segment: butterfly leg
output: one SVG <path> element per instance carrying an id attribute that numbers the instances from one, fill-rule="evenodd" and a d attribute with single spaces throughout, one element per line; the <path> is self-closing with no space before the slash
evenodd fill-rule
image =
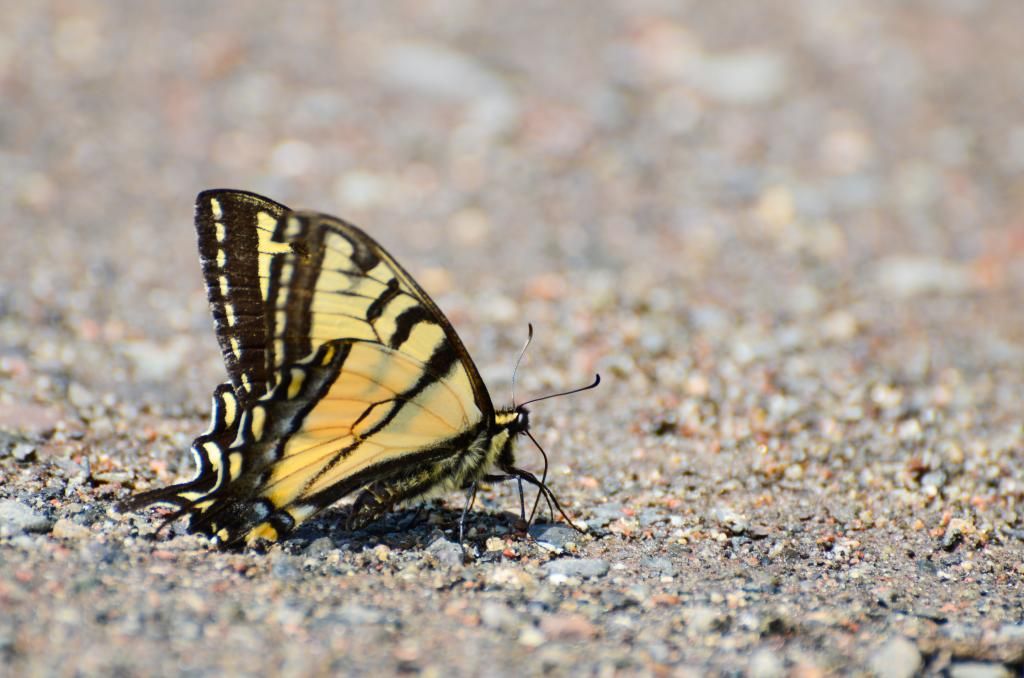
<path id="1" fill-rule="evenodd" d="M 517 480 L 521 507 L 521 521 L 525 523 L 526 522 L 524 494 L 522 480 L 519 476 L 507 474 L 503 474 L 499 475 L 495 474 L 488 474 L 481 479 L 485 482 L 502 482 L 514 479 Z"/>
<path id="2" fill-rule="evenodd" d="M 502 469 L 509 472 L 510 477 L 515 477 L 532 485 L 538 488 L 539 494 L 538 501 L 542 495 L 548 504 L 552 514 L 552 522 L 554 522 L 554 510 L 557 509 L 560 514 L 570 526 L 578 532 L 582 532 L 582 530 L 572 522 L 561 506 L 557 499 L 542 479 L 538 479 L 534 474 L 526 470 L 510 466 Z M 530 521 L 532 522 L 536 509 L 536 502 L 532 513 L 531 511 Z"/>
<path id="3" fill-rule="evenodd" d="M 460 517 L 458 526 L 459 538 L 459 544 L 462 551 L 464 562 L 466 559 L 466 552 L 464 542 L 464 534 L 465 520 L 475 501 L 477 493 L 478 485 L 475 481 L 467 490 L 466 498 L 467 500 Z"/>

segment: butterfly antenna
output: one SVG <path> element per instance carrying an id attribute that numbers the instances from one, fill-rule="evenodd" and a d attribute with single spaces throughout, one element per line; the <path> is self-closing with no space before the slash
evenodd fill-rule
<path id="1" fill-rule="evenodd" d="M 595 374 L 595 379 L 592 383 L 586 386 L 563 392 L 551 394 L 532 399 L 519 406 L 522 407 L 540 401 L 552 398 L 570 395 L 574 394 L 595 388 L 600 384 L 601 379 L 599 374 Z"/>
<path id="2" fill-rule="evenodd" d="M 511 386 L 512 396 L 512 405 L 515 409 L 515 388 L 517 372 L 527 349 L 532 341 L 533 335 L 533 330 L 532 323 L 528 323 L 528 336 L 515 363 L 512 375 L 512 382 Z"/>

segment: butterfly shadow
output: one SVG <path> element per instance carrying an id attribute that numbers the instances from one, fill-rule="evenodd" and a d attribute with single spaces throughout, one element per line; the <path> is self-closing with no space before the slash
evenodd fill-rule
<path id="1" fill-rule="evenodd" d="M 363 527 L 351 531 L 344 528 L 349 510 L 345 507 L 329 510 L 302 524 L 284 541 L 283 546 L 291 551 L 302 551 L 323 539 L 330 540 L 334 548 L 357 551 L 369 547 L 384 545 L 396 551 L 413 551 L 426 549 L 441 539 L 457 544 L 459 540 L 459 521 L 463 514 L 463 510 L 449 508 L 439 502 L 429 502 L 420 506 L 398 509 Z M 526 524 L 519 515 L 508 511 L 471 511 L 465 515 L 464 530 L 465 547 L 473 546 L 482 551 L 487 538 L 526 534 Z"/>

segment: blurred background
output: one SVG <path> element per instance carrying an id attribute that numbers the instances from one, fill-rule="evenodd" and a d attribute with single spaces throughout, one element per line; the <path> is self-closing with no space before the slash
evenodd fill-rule
<path id="1" fill-rule="evenodd" d="M 220 369 L 201 287 L 191 221 L 192 200 L 200 189 L 219 186 L 251 189 L 292 206 L 334 213 L 363 226 L 398 256 L 441 301 L 494 376 L 507 375 L 511 351 L 532 319 L 544 351 L 571 354 L 551 325 L 577 322 L 572 330 L 611 337 L 572 365 L 586 372 L 621 340 L 643 344 L 636 354 L 614 358 L 625 376 L 646 356 L 693 353 L 690 331 L 728 326 L 732 332 L 762 316 L 819 315 L 841 339 L 872 319 L 858 317 L 858 300 L 876 294 L 874 311 L 923 296 L 934 314 L 969 314 L 943 331 L 973 330 L 971 310 L 928 299 L 936 291 L 958 302 L 966 295 L 1020 288 L 1024 158 L 1022 4 L 990 0 L 860 1 L 505 3 L 437 0 L 389 3 L 345 2 L 281 6 L 275 3 L 4 2 L 0 14 L 0 230 L 0 297 L 4 351 L 101 392 L 131 390 L 129 382 L 152 381 L 175 402 L 190 378 L 204 385 L 186 396 L 197 399 Z M 614 328 L 589 326 L 602 302 L 619 310 L 649 307 L 653 313 L 624 316 Z M 491 356 L 492 331 L 508 343 Z M 1014 324 L 997 330 L 1016 345 Z"/>

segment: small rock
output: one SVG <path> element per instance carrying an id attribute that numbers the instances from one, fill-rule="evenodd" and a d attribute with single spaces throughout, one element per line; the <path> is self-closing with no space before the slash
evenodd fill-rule
<path id="1" fill-rule="evenodd" d="M 786 60 L 781 53 L 764 50 L 741 50 L 715 55 L 708 55 L 691 63 L 687 74 L 690 84 L 709 97 L 728 104 L 751 104 L 762 103 L 780 95 L 785 88 L 788 68 Z"/>
<path id="2" fill-rule="evenodd" d="M 638 603 L 621 591 L 615 590 L 606 590 L 601 593 L 600 598 L 603 605 L 609 610 L 618 610 L 637 605 Z"/>
<path id="3" fill-rule="evenodd" d="M 538 629 L 531 626 L 526 626 L 521 631 L 518 640 L 519 643 L 527 647 L 538 647 L 545 642 L 545 635 Z"/>
<path id="4" fill-rule="evenodd" d="M 706 634 L 714 631 L 723 629 L 727 623 L 727 619 L 716 608 L 705 606 L 698 606 L 689 608 L 684 611 L 683 615 L 687 628 L 697 634 Z"/>
<path id="5" fill-rule="evenodd" d="M 93 473 L 90 478 L 98 483 L 112 484 L 116 483 L 125 484 L 132 480 L 133 474 L 128 472 L 109 472 Z"/>
<path id="6" fill-rule="evenodd" d="M 77 382 L 72 382 L 68 387 L 67 396 L 72 405 L 80 409 L 86 408 L 92 405 L 97 401 L 96 397 L 88 388 Z"/>
<path id="7" fill-rule="evenodd" d="M 305 555 L 312 558 L 321 559 L 328 553 L 336 548 L 333 541 L 330 537 L 324 536 L 316 539 L 307 546 L 305 550 Z"/>
<path id="8" fill-rule="evenodd" d="M 20 463 L 32 462 L 36 457 L 36 447 L 27 443 L 17 443 L 11 451 L 11 454 L 15 460 Z"/>
<path id="9" fill-rule="evenodd" d="M 548 576 L 557 575 L 568 577 L 592 578 L 605 576 L 610 568 L 609 563 L 602 559 L 560 559 L 545 564 L 542 568 Z"/>
<path id="10" fill-rule="evenodd" d="M 622 517 L 622 505 L 618 503 L 608 503 L 591 509 L 591 516 L 587 522 L 593 527 L 603 527 L 616 520 Z"/>
<path id="11" fill-rule="evenodd" d="M 871 659 L 870 664 L 872 672 L 880 678 L 909 678 L 917 674 L 922 665 L 922 657 L 917 647 L 914 643 L 902 636 L 896 636 L 887 641 Z"/>
<path id="12" fill-rule="evenodd" d="M 856 513 L 853 507 L 849 505 L 834 502 L 827 505 L 827 509 L 830 515 L 841 525 L 848 525 L 856 519 Z"/>
<path id="13" fill-rule="evenodd" d="M 646 527 L 667 521 L 670 518 L 664 512 L 656 508 L 646 508 L 638 515 L 638 521 L 641 527 Z"/>
<path id="14" fill-rule="evenodd" d="M 747 520 L 741 515 L 729 507 L 714 508 L 711 512 L 711 517 L 729 531 L 733 535 L 741 535 L 746 532 L 749 526 Z"/>
<path id="15" fill-rule="evenodd" d="M 439 538 L 430 544 L 426 550 L 428 554 L 432 555 L 437 561 L 440 564 L 448 567 L 452 567 L 463 564 L 463 552 L 461 546 L 443 538 Z"/>
<path id="16" fill-rule="evenodd" d="M 643 645 L 643 649 L 654 663 L 659 664 L 666 664 L 670 661 L 671 655 L 671 651 L 667 644 L 657 640 L 647 642 Z"/>
<path id="17" fill-rule="evenodd" d="M 334 615 L 338 622 L 354 627 L 358 627 L 378 624 L 383 620 L 384 616 L 380 610 L 364 606 L 357 603 L 350 603 L 337 609 Z"/>
<path id="18" fill-rule="evenodd" d="M 650 355 L 659 356 L 665 353 L 669 344 L 667 338 L 663 335 L 656 332 L 651 332 L 643 335 L 640 340 L 640 345 L 644 352 Z"/>
<path id="19" fill-rule="evenodd" d="M 283 580 L 298 580 L 302 575 L 302 570 L 298 565 L 295 557 L 279 552 L 275 552 L 272 556 L 271 573 L 275 578 Z"/>
<path id="20" fill-rule="evenodd" d="M 767 538 L 772 534 L 772 530 L 765 526 L 756 525 L 750 527 L 747 531 L 747 535 L 753 540 L 758 540 Z"/>
<path id="21" fill-rule="evenodd" d="M 748 675 L 752 678 L 782 678 L 785 674 L 784 664 L 782 658 L 776 653 L 767 648 L 763 648 L 756 651 L 752 656 L 749 664 Z"/>
<path id="22" fill-rule="evenodd" d="M 101 563 L 105 565 L 111 565 L 121 562 L 126 561 L 128 557 L 120 543 L 114 542 L 106 542 L 90 541 L 85 546 L 82 552 L 86 562 L 97 563 Z"/>
<path id="23" fill-rule="evenodd" d="M 576 532 L 569 527 L 562 525 L 533 525 L 529 531 L 530 535 L 539 542 L 544 542 L 560 549 L 564 547 L 575 539 Z"/>
<path id="24" fill-rule="evenodd" d="M 977 662 L 965 662 L 953 664 L 949 668 L 949 674 L 950 678 L 1010 678 L 1012 672 L 1001 664 Z"/>
<path id="25" fill-rule="evenodd" d="M 624 593 L 628 600 L 635 605 L 642 605 L 648 602 L 652 595 L 650 588 L 642 584 L 636 584 L 629 587 Z"/>
<path id="26" fill-rule="evenodd" d="M 519 619 L 511 609 L 502 603 L 494 601 L 487 601 L 482 604 L 479 612 L 481 621 L 485 627 L 506 631 L 512 630 L 517 627 L 519 623 Z"/>
<path id="27" fill-rule="evenodd" d="M 50 531 L 53 526 L 53 521 L 37 513 L 21 502 L 13 500 L 0 501 L 0 537 L 10 537 L 26 533 L 45 533 Z"/>
<path id="28" fill-rule="evenodd" d="M 145 340 L 129 340 L 120 342 L 120 349 L 132 366 L 135 378 L 141 380 L 150 380 L 156 382 L 168 380 L 186 363 L 191 353 L 191 344 L 182 338 L 178 337 L 168 342 L 162 343 Z"/>
<path id="29" fill-rule="evenodd" d="M 559 640 L 587 640 L 596 637 L 598 633 L 598 628 L 583 616 L 578 614 L 562 614 L 543 618 L 540 623 L 541 630 L 547 638 Z"/>
<path id="30" fill-rule="evenodd" d="M 974 525 L 963 519 L 952 519 L 949 524 L 942 539 L 942 548 L 947 551 L 953 551 L 962 543 L 966 534 L 971 534 L 974 530 Z"/>
<path id="31" fill-rule="evenodd" d="M 642 560 L 642 565 L 648 570 L 655 574 L 663 576 L 673 576 L 675 573 L 675 567 L 671 560 L 663 557 L 650 557 Z"/>
<path id="32" fill-rule="evenodd" d="M 487 579 L 490 584 L 501 587 L 522 590 L 535 584 L 535 579 L 529 573 L 518 567 L 497 567 L 487 575 Z"/>
<path id="33" fill-rule="evenodd" d="M 1024 640 L 1024 624 L 1003 624 L 998 631 L 998 635 L 1002 640 L 1019 642 Z"/>
<path id="34" fill-rule="evenodd" d="M 76 523 L 71 520 L 64 518 L 60 518 L 53 525 L 51 533 L 53 537 L 60 539 L 74 539 L 79 540 L 89 538 L 92 534 L 88 527 Z"/>
<path id="35" fill-rule="evenodd" d="M 895 255 L 881 260 L 876 269 L 875 275 L 877 283 L 888 295 L 906 299 L 931 293 L 949 295 L 961 294 L 970 290 L 972 286 L 971 272 L 966 265 L 944 259 Z"/>

